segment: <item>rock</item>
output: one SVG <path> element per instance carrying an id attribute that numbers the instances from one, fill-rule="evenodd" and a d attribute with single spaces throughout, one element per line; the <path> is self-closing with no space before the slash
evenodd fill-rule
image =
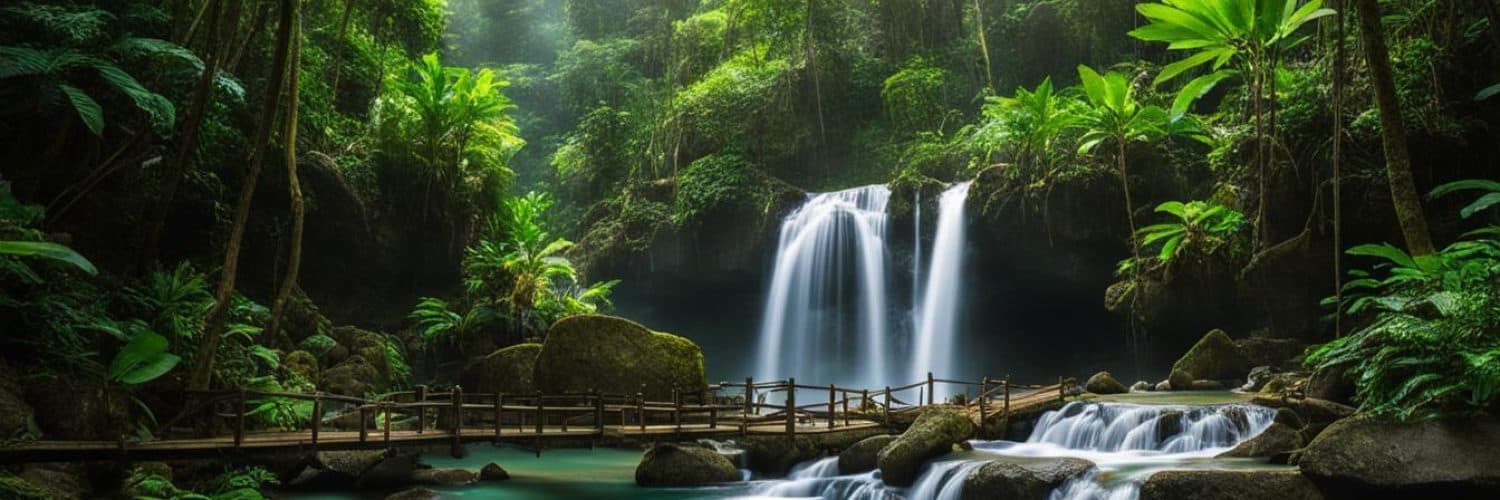
<path id="1" fill-rule="evenodd" d="M 345 346 L 341 345 L 336 345 L 329 349 L 329 350 L 325 356 L 328 366 L 334 366 L 347 360 L 350 355 L 349 349 Z"/>
<path id="2" fill-rule="evenodd" d="M 42 463 L 38 464 L 28 464 L 23 467 L 20 478 L 47 492 L 52 499 L 78 499 L 90 497 L 90 483 L 86 467 L 80 463 Z M 171 480 L 173 471 L 164 464 L 156 462 L 141 464 Z M 0 498 L 10 498 L 1 495 Z"/>
<path id="3" fill-rule="evenodd" d="M 1207 500 L 1320 500 L 1324 497 L 1314 483 L 1295 471 L 1178 470 L 1154 473 L 1141 488 L 1139 500 L 1175 500 L 1184 499 Z"/>
<path id="4" fill-rule="evenodd" d="M 314 355 L 306 351 L 299 350 L 293 351 L 284 355 L 281 362 L 289 371 L 296 374 L 309 382 L 318 380 L 318 373 L 319 367 L 317 359 Z"/>
<path id="5" fill-rule="evenodd" d="M 1257 395 L 1251 399 L 1251 403 L 1272 408 L 1289 408 L 1295 411 L 1307 425 L 1318 424 L 1328 424 L 1353 415 L 1356 410 L 1352 407 L 1329 401 L 1314 398 L 1300 399 L 1294 399 Z"/>
<path id="6" fill-rule="evenodd" d="M 354 355 L 338 365 L 323 371 L 320 387 L 330 393 L 349 396 L 363 397 L 370 393 L 375 392 L 380 375 L 379 371 L 360 355 Z"/>
<path id="7" fill-rule="evenodd" d="M 1298 394 L 1307 381 L 1308 376 L 1304 373 L 1297 373 L 1289 372 L 1275 374 L 1260 388 L 1259 393 L 1269 395 L 1285 395 L 1290 397 Z"/>
<path id="8" fill-rule="evenodd" d="M 1095 374 L 1088 379 L 1085 385 L 1087 392 L 1098 394 L 1118 394 L 1128 392 L 1128 388 L 1118 381 L 1108 371 L 1102 371 Z"/>
<path id="9" fill-rule="evenodd" d="M 434 478 L 424 478 L 418 477 L 426 471 L 431 470 L 429 466 L 421 463 L 419 454 L 414 453 L 392 452 L 362 472 L 356 479 L 357 485 L 363 488 L 375 488 L 388 489 L 424 484 L 440 484 L 432 482 Z"/>
<path id="10" fill-rule="evenodd" d="M 1170 373 L 1167 381 L 1169 390 L 1190 390 L 1194 378 L 1188 373 L 1181 370 L 1174 369 Z"/>
<path id="11" fill-rule="evenodd" d="M 1279 423 L 1274 423 L 1258 435 L 1241 443 L 1232 449 L 1217 456 L 1220 457 L 1249 458 L 1267 458 L 1294 450 L 1301 446 L 1298 429 L 1291 426 Z"/>
<path id="12" fill-rule="evenodd" d="M 475 482 L 478 476 L 474 473 L 463 469 L 418 469 L 411 474 L 412 484 L 418 484 L 436 486 L 463 486 Z"/>
<path id="13" fill-rule="evenodd" d="M 881 435 L 869 437 L 856 443 L 839 454 L 839 474 L 844 475 L 859 473 L 874 470 L 877 466 L 877 454 L 898 437 L 894 435 Z"/>
<path id="14" fill-rule="evenodd" d="M 659 444 L 646 452 L 635 472 L 636 484 L 642 486 L 690 486 L 739 481 L 742 477 L 734 464 L 725 457 L 710 449 L 669 444 Z"/>
<path id="15" fill-rule="evenodd" d="M 1156 436 L 1160 439 L 1165 439 L 1170 436 L 1178 434 L 1182 429 L 1182 422 L 1183 412 L 1179 410 L 1165 410 L 1156 418 Z"/>
<path id="16" fill-rule="evenodd" d="M 312 464 L 314 468 L 330 471 L 347 477 L 352 480 L 357 480 L 363 477 L 365 473 L 388 459 L 399 455 L 393 450 L 374 450 L 372 451 L 332 451 L 318 452 L 312 456 Z"/>
<path id="17" fill-rule="evenodd" d="M 877 455 L 877 465 L 886 484 L 897 486 L 910 486 L 916 478 L 921 467 L 926 461 L 949 452 L 954 444 L 967 440 L 974 433 L 974 424 L 965 414 L 952 411 L 929 411 L 923 413 L 903 434 L 880 451 Z"/>
<path id="18" fill-rule="evenodd" d="M 707 385 L 702 352 L 696 344 L 682 337 L 653 331 L 625 319 L 599 315 L 582 315 L 562 319 L 552 325 L 536 361 L 534 377 L 538 390 L 550 393 L 576 392 L 594 389 L 605 393 L 632 394 L 641 391 L 644 384 L 646 398 L 661 400 L 671 397 L 673 387 L 696 390 Z"/>
<path id="19" fill-rule="evenodd" d="M 1216 391 L 1225 389 L 1225 385 L 1218 381 L 1214 380 L 1193 380 L 1189 387 L 1191 390 L 1200 391 Z"/>
<path id="20" fill-rule="evenodd" d="M 1258 392 L 1274 377 L 1275 373 L 1272 367 L 1268 366 L 1258 366 L 1251 369 L 1246 382 L 1239 390 L 1249 392 Z"/>
<path id="21" fill-rule="evenodd" d="M 440 494 L 432 490 L 424 488 L 415 488 L 413 489 L 405 490 L 385 497 L 385 500 L 435 500 L 443 498 Z"/>
<path id="22" fill-rule="evenodd" d="M 1144 381 L 1138 381 L 1130 386 L 1130 392 L 1147 392 L 1155 390 L 1154 386 L 1148 382 Z"/>
<path id="23" fill-rule="evenodd" d="M 1016 463 L 1005 461 L 991 461 L 973 470 L 964 479 L 961 499 L 968 500 L 1004 499 L 1009 500 L 1046 500 L 1052 492 L 1069 478 L 1081 474 L 1094 467 L 1092 462 L 1075 458 L 1062 458 L 1038 462 Z"/>
<path id="24" fill-rule="evenodd" d="M 1347 373 L 1353 363 L 1317 369 L 1307 381 L 1305 391 L 1307 398 L 1316 398 L 1343 404 L 1351 404 L 1356 391 L 1354 378 Z"/>
<path id="25" fill-rule="evenodd" d="M 535 390 L 532 381 L 538 355 L 543 347 L 539 343 L 524 343 L 497 350 L 490 354 L 472 361 L 464 368 L 460 383 L 466 392 L 484 393 L 532 394 Z"/>
<path id="26" fill-rule="evenodd" d="M 1168 380 L 1162 380 L 1153 386 L 1154 391 L 1171 391 L 1171 385 Z"/>
<path id="27" fill-rule="evenodd" d="M 1219 380 L 1229 379 L 1242 380 L 1250 370 L 1250 362 L 1240 351 L 1231 339 L 1224 331 L 1216 329 L 1207 333 L 1180 358 L 1174 364 L 1172 368 L 1173 372 L 1181 371 L 1189 375 L 1192 380 L 1200 379 Z M 1172 379 L 1175 389 L 1177 380 Z"/>
<path id="28" fill-rule="evenodd" d="M 1306 425 L 1302 418 L 1292 408 L 1277 408 L 1273 421 L 1275 423 L 1285 425 L 1295 429 L 1301 429 Z"/>
<path id="29" fill-rule="evenodd" d="M 480 471 L 479 476 L 479 481 L 498 481 L 511 479 L 507 471 L 497 464 L 490 462 L 483 466 Z"/>
<path id="30" fill-rule="evenodd" d="M 1292 368 L 1301 364 L 1292 362 L 1301 355 L 1306 346 L 1302 341 L 1291 338 L 1279 338 L 1252 337 L 1233 341 L 1238 350 L 1249 362 L 1253 366 L 1268 366 L 1274 368 Z"/>
<path id="31" fill-rule="evenodd" d="M 139 412 L 132 406 L 130 395 L 123 393 L 122 389 L 106 387 L 100 379 L 89 377 L 68 378 L 52 377 L 40 377 L 26 387 L 26 401 L 30 403 L 34 412 L 34 421 L 47 438 L 62 440 L 107 440 L 113 442 L 123 435 L 134 433 L 132 412 Z"/>
<path id="32" fill-rule="evenodd" d="M 1329 490 L 1367 492 L 1418 492 L 1427 497 L 1477 497 L 1494 494 L 1500 483 L 1500 421 L 1484 418 L 1396 423 L 1380 421 L 1366 415 L 1360 415 L 1335 422 L 1315 438 L 1301 454 L 1299 465 L 1304 474 Z"/>
<path id="33" fill-rule="evenodd" d="M 759 473 L 777 476 L 785 475 L 790 469 L 799 463 L 841 452 L 862 440 L 874 436 L 885 435 L 887 431 L 881 428 L 862 428 L 822 433 L 800 433 L 791 439 L 780 435 L 748 436 L 737 439 L 736 443 L 743 449 L 743 456 L 746 467 Z"/>

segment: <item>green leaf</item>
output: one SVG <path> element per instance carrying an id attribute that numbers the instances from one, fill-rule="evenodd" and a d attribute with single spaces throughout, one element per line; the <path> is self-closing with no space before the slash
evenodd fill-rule
<path id="1" fill-rule="evenodd" d="M 108 369 L 109 378 L 122 381 L 139 368 L 152 365 L 161 357 L 166 354 L 168 343 L 166 338 L 156 333 L 148 331 L 140 331 L 115 356 Z"/>
<path id="2" fill-rule="evenodd" d="M 90 132 L 97 136 L 101 136 L 105 125 L 102 107 L 94 99 L 78 88 L 67 84 L 61 84 L 57 86 L 68 99 L 71 105 Z"/>
<path id="3" fill-rule="evenodd" d="M 1170 261 L 1172 257 L 1174 257 L 1177 250 L 1185 239 L 1185 236 L 1179 234 L 1179 236 L 1169 239 L 1162 247 L 1159 257 L 1161 261 Z"/>
<path id="4" fill-rule="evenodd" d="M 1168 65 L 1163 69 L 1153 82 L 1153 85 L 1159 85 L 1174 78 L 1187 70 L 1197 67 L 1217 58 L 1221 53 L 1217 50 L 1203 50 L 1193 55 Z"/>
<path id="5" fill-rule="evenodd" d="M 1483 101 L 1491 98 L 1500 93 L 1500 84 L 1495 84 L 1479 91 L 1474 98 L 1474 102 Z"/>
<path id="6" fill-rule="evenodd" d="M 1487 194 L 1470 204 L 1461 209 L 1460 213 L 1463 218 L 1467 218 L 1490 207 L 1500 203 L 1500 192 Z"/>
<path id="7" fill-rule="evenodd" d="M 97 274 L 97 268 L 87 259 L 70 248 L 59 244 L 47 242 L 13 241 L 0 241 L 0 255 L 9 255 L 26 257 L 31 256 L 46 258 L 71 264 L 89 274 Z"/>
<path id="8" fill-rule="evenodd" d="M 179 364 L 181 360 L 179 356 L 168 353 L 163 353 L 119 377 L 119 381 L 128 385 L 136 385 L 152 381 L 168 373 Z"/>
<path id="9" fill-rule="evenodd" d="M 1192 80 L 1179 91 L 1173 103 L 1170 113 L 1174 120 L 1185 115 L 1192 104 L 1205 95 L 1221 82 L 1226 79 L 1238 73 L 1231 70 L 1222 70 L 1198 77 Z"/>
<path id="10" fill-rule="evenodd" d="M 1421 269 L 1417 262 L 1408 254 L 1404 251 L 1389 244 L 1366 244 L 1353 247 L 1346 251 L 1348 255 L 1377 257 L 1385 259 L 1402 267 L 1413 269 Z"/>

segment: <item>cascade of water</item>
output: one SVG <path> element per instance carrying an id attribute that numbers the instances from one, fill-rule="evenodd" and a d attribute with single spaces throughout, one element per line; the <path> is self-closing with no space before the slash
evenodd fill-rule
<path id="1" fill-rule="evenodd" d="M 912 277 L 911 302 L 911 312 L 913 325 L 920 316 L 919 305 L 920 307 L 922 253 L 922 221 L 921 190 L 915 190 L 914 202 L 913 257 L 911 269 Z"/>
<path id="2" fill-rule="evenodd" d="M 952 372 L 955 365 L 955 335 L 962 288 L 962 259 L 965 242 L 965 227 L 964 209 L 970 186 L 970 182 L 961 182 L 952 186 L 940 196 L 938 220 L 925 292 L 918 308 L 920 320 L 914 341 L 911 368 L 912 380 L 924 379 L 928 372 Z"/>
<path id="3" fill-rule="evenodd" d="M 1274 412 L 1266 408 L 1252 405 L 1233 405 L 1198 407 L 1152 406 L 1117 403 L 1072 402 L 1059 411 L 1046 413 L 1038 422 L 1027 442 L 1051 444 L 1071 450 L 1103 452 L 1152 451 L 1167 453 L 1191 453 L 1230 447 L 1261 432 L 1271 424 Z"/>
<path id="4" fill-rule="evenodd" d="M 806 203 L 784 218 L 761 328 L 758 376 L 770 379 L 792 376 L 841 384 L 874 385 L 883 381 L 886 374 L 887 306 L 885 238 L 889 189 L 883 185 L 875 185 L 810 196 Z M 854 308 L 844 306 L 844 297 L 852 290 L 857 299 Z M 862 371 L 851 377 L 851 368 L 858 366 Z M 851 309 L 858 312 L 852 319 L 848 316 Z"/>

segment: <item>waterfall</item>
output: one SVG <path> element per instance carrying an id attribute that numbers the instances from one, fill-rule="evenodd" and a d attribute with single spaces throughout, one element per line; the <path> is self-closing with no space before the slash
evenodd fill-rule
<path id="1" fill-rule="evenodd" d="M 922 219 L 921 192 L 918 188 L 915 192 L 913 205 L 914 213 L 913 240 L 913 256 L 911 268 L 912 279 L 911 300 L 911 320 L 914 325 L 920 316 L 919 306 L 920 306 L 922 254 Z"/>
<path id="2" fill-rule="evenodd" d="M 921 303 L 917 308 L 919 315 L 918 329 L 913 345 L 913 356 L 911 366 L 911 380 L 922 380 L 929 371 L 952 375 L 956 365 L 955 349 L 957 317 L 962 296 L 962 260 L 965 241 L 965 225 L 964 208 L 970 185 L 969 181 L 952 185 L 940 196 L 937 229 L 927 275 L 927 285 Z"/>
<path id="3" fill-rule="evenodd" d="M 806 203 L 783 219 L 773 273 L 762 320 L 758 371 L 757 376 L 767 380 L 791 376 L 817 381 L 872 386 L 886 379 L 887 305 L 885 233 L 890 190 L 882 184 L 811 195 Z M 862 371 L 851 376 L 850 370 L 858 366 Z M 845 299 L 852 298 L 853 307 L 846 306 Z"/>
<path id="4" fill-rule="evenodd" d="M 1073 450 L 1102 452 L 1153 451 L 1171 454 L 1194 453 L 1231 447 L 1259 433 L 1271 424 L 1274 412 L 1266 408 L 1252 405 L 1234 405 L 1195 407 L 1173 406 L 1153 406 L 1117 403 L 1072 402 L 1059 411 L 1048 412 L 1041 418 L 1027 442 L 1050 444 Z"/>

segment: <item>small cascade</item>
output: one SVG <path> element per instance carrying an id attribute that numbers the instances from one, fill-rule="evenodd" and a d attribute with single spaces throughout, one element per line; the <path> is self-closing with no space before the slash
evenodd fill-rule
<path id="1" fill-rule="evenodd" d="M 905 497 L 909 499 L 957 500 L 961 498 L 964 480 L 972 471 L 985 463 L 981 461 L 956 460 L 929 464 L 918 479 L 906 493 Z"/>
<path id="2" fill-rule="evenodd" d="M 791 376 L 824 382 L 871 386 L 887 381 L 887 291 L 885 239 L 889 189 L 881 184 L 811 196 L 805 204 L 784 218 L 761 328 L 758 376 L 769 380 Z"/>
<path id="3" fill-rule="evenodd" d="M 1049 444 L 1072 450 L 1100 452 L 1151 451 L 1173 454 L 1190 453 L 1230 447 L 1261 432 L 1271 424 L 1275 412 L 1266 408 L 1252 405 L 1232 405 L 1201 407 L 1155 406 L 1117 403 L 1073 402 L 1058 411 L 1046 413 L 1040 420 L 1027 442 Z"/>
<path id="4" fill-rule="evenodd" d="M 925 290 L 921 301 L 916 308 L 919 319 L 914 340 L 910 380 L 921 380 L 928 372 L 953 373 L 957 360 L 955 354 L 957 319 L 962 298 L 963 254 L 965 243 L 965 206 L 971 182 L 963 182 L 954 185 L 940 195 L 937 226 Z"/>

